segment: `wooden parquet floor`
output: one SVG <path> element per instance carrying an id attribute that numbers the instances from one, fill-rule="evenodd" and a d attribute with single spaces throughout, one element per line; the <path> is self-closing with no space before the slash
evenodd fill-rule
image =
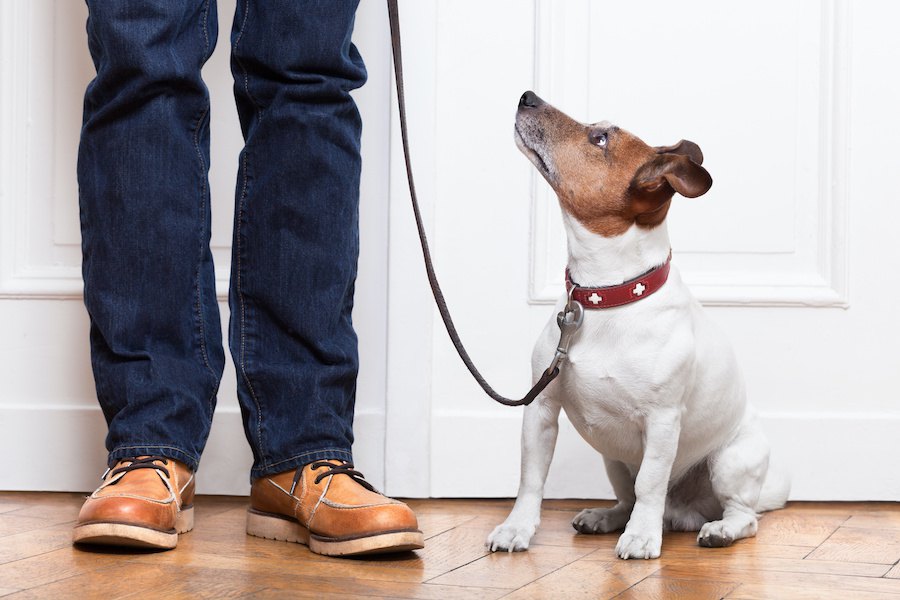
<path id="1" fill-rule="evenodd" d="M 613 556 L 617 535 L 579 536 L 569 523 L 579 509 L 604 503 L 585 501 L 546 501 L 543 523 L 528 552 L 490 554 L 483 545 L 488 532 L 505 517 L 512 501 L 474 500 L 411 500 L 427 540 L 425 550 L 387 558 L 333 559 L 313 555 L 303 546 L 248 537 L 244 532 L 246 498 L 200 497 L 196 502 L 195 531 L 181 536 L 178 548 L 171 552 L 87 551 L 71 547 L 71 528 L 83 498 L 79 494 L 0 493 L 0 596 L 7 598 L 69 599 L 168 598 L 410 598 L 443 600 L 466 599 L 576 599 L 580 598 L 661 599 L 678 598 L 900 600 L 900 505 L 893 503 L 791 503 L 788 508 L 763 516 L 758 536 L 725 549 L 697 548 L 693 534 L 666 533 L 661 560 L 621 561 Z"/>

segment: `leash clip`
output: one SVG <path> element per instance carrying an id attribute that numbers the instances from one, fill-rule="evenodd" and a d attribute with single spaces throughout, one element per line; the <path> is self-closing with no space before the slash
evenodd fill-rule
<path id="1" fill-rule="evenodd" d="M 560 339 L 555 354 L 547 371 L 551 373 L 558 369 L 563 361 L 567 358 L 569 346 L 573 337 L 583 323 L 584 313 L 583 306 L 577 301 L 573 300 L 570 293 L 569 299 L 563 310 L 558 313 L 557 318 L 557 323 L 560 329 Z"/>

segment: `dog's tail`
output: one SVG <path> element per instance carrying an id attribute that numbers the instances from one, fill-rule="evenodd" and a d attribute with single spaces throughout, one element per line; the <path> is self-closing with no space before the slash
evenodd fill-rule
<path id="1" fill-rule="evenodd" d="M 790 477 L 786 471 L 778 466 L 770 463 L 760 494 L 756 507 L 758 513 L 774 510 L 784 507 L 789 495 L 791 484 Z"/>

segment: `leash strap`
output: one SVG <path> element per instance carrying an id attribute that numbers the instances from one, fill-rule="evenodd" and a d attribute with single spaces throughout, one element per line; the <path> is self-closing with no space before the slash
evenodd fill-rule
<path id="1" fill-rule="evenodd" d="M 529 405 L 559 373 L 560 361 L 565 358 L 569 341 L 577 328 L 574 312 L 561 311 L 561 340 L 552 364 L 542 375 L 536 384 L 522 399 L 516 400 L 507 398 L 497 393 L 487 382 L 477 369 L 462 343 L 451 317 L 435 273 L 418 202 L 411 165 L 407 128 L 406 107 L 405 103 L 398 7 L 398 0 L 387 0 L 390 24 L 393 61 L 398 102 L 402 143 L 411 200 L 428 279 L 438 309 L 448 334 L 458 354 L 471 374 L 487 395 L 499 403 L 508 406 Z M 563 329 L 562 322 L 569 322 L 569 326 Z M 582 322 L 577 318 L 577 325 Z"/>

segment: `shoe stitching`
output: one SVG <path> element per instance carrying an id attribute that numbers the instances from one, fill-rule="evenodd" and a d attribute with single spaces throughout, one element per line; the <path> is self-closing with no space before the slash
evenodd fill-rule
<path id="1" fill-rule="evenodd" d="M 183 494 L 186 489 L 194 479 L 194 475 L 192 472 L 186 483 L 180 488 L 179 493 L 179 494 Z"/>
<path id="2" fill-rule="evenodd" d="M 402 503 L 398 501 L 386 498 L 387 502 L 352 505 L 335 502 L 327 498 L 323 498 L 323 502 L 327 505 L 333 508 L 346 510 L 349 509 L 359 509 L 376 507 L 401 505 Z"/>
<path id="3" fill-rule="evenodd" d="M 328 478 L 328 480 L 315 505 L 312 510 L 309 518 L 307 522 L 307 528 L 311 529 L 311 524 L 314 517 L 319 507 L 325 498 L 325 496 L 330 488 L 331 483 L 334 477 L 333 475 Z"/>
<path id="4" fill-rule="evenodd" d="M 177 496 L 176 501 L 180 509 L 184 503 L 184 494 L 186 489 L 191 483 L 194 479 L 194 475 L 195 474 L 191 473 L 187 481 L 184 485 L 180 487 Z M 177 470 L 175 470 L 175 474 L 176 480 L 178 476 Z M 177 480 L 176 484 L 177 486 Z"/>
<path id="5" fill-rule="evenodd" d="M 305 474 L 301 476 L 301 492 L 300 496 L 296 498 L 295 502 L 294 511 L 295 516 L 299 522 L 300 520 L 302 504 L 309 492 L 307 477 L 306 478 Z M 311 517 L 306 524 L 307 528 L 308 528 Z"/>
<path id="6" fill-rule="evenodd" d="M 293 495 L 287 490 L 286 490 L 273 480 L 268 477 L 265 481 L 276 488 L 293 501 L 292 511 L 296 520 L 302 524 L 300 516 L 300 508 L 302 503 L 302 499 L 306 492 L 305 479 L 302 481 L 301 494 L 299 498 Z"/>
<path id="7" fill-rule="evenodd" d="M 293 497 L 288 490 L 283 489 L 281 486 L 271 479 L 267 478 L 266 481 L 270 484 L 275 487 L 289 497 Z"/>
<path id="8" fill-rule="evenodd" d="M 162 500 L 147 497 L 128 493 L 118 493 L 114 494 L 101 496 L 92 496 L 93 499 L 101 500 L 109 498 L 129 498 L 136 499 L 163 505 L 170 504 L 176 500 L 175 496 Z"/>

